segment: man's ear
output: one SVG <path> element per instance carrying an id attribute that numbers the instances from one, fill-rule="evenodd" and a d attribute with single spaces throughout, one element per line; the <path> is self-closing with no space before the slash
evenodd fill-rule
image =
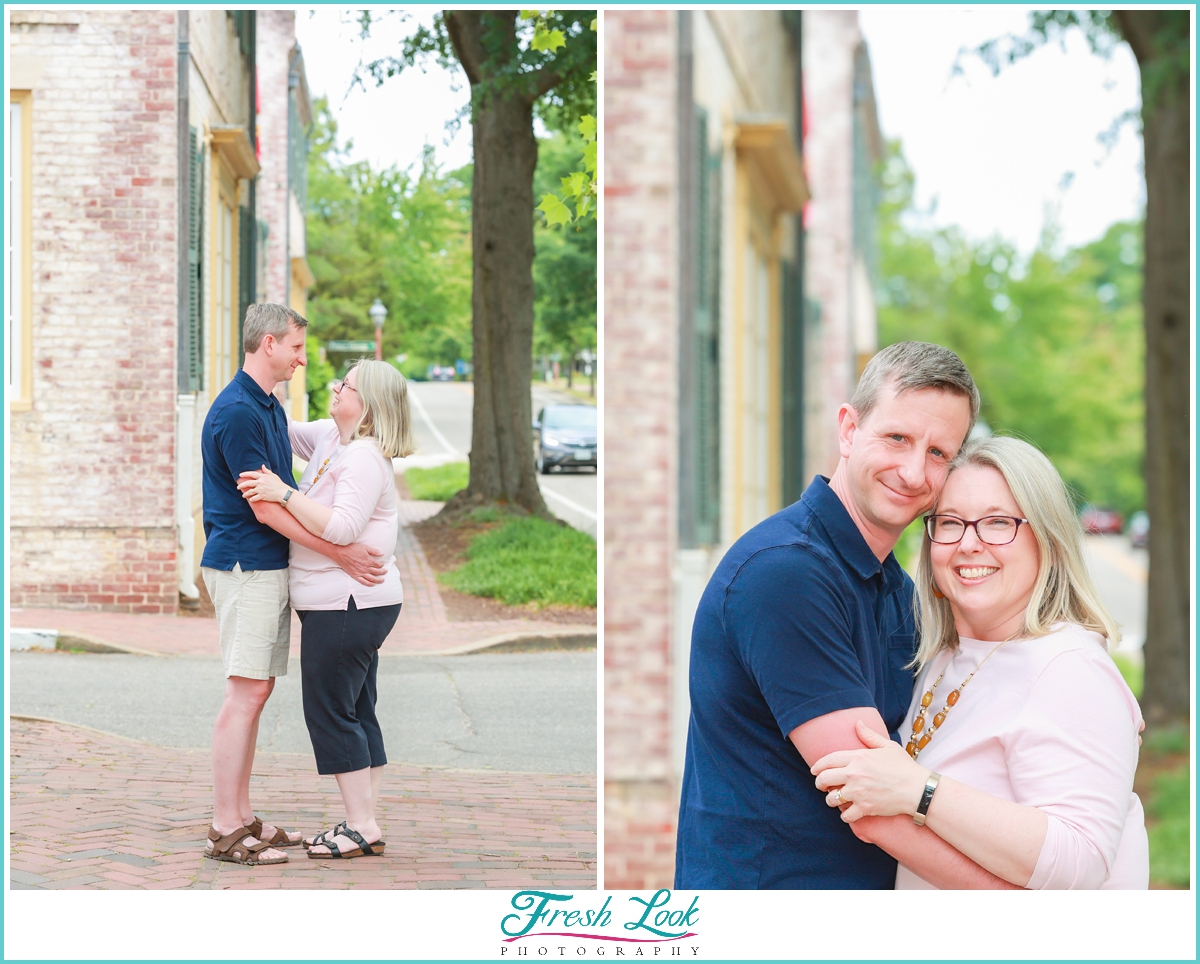
<path id="1" fill-rule="evenodd" d="M 848 458 L 852 447 L 853 439 L 859 424 L 859 416 L 856 409 L 848 403 L 843 403 L 838 410 L 838 430 L 839 450 L 841 458 Z"/>

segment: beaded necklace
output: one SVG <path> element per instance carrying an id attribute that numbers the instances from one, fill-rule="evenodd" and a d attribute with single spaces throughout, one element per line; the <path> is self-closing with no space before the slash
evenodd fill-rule
<path id="1" fill-rule="evenodd" d="M 932 705 L 934 692 L 942 681 L 949 666 L 949 662 L 932 686 L 923 694 L 918 712 L 912 723 L 912 733 L 905 749 L 914 761 L 928 744 L 944 721 L 950 710 L 959 700 L 962 691 L 987 660 L 1001 647 L 1016 636 L 1016 632 L 992 649 L 958 687 L 947 695 L 945 703 L 941 711 L 933 716 L 928 732 L 921 733 L 925 728 L 925 712 Z"/>
<path id="2" fill-rule="evenodd" d="M 333 458 L 342 454 L 335 450 L 335 452 L 326 458 L 320 467 L 305 491 L 306 493 L 310 492 L 322 476 Z M 342 453 L 346 449 L 342 447 Z"/>

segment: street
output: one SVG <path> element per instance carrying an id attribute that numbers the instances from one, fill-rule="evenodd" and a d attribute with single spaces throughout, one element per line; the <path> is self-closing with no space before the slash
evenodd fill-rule
<path id="1" fill-rule="evenodd" d="M 456 382 L 410 382 L 409 387 L 417 452 L 406 463 L 416 466 L 466 459 L 471 446 L 472 384 Z M 591 535 L 596 536 L 597 474 L 588 468 L 581 472 L 557 473 L 537 477 L 549 510 L 569 524 Z M 532 391 L 532 409 L 534 416 L 546 404 L 578 402 L 574 397 L 554 390 L 533 386 Z M 530 441 L 532 453 L 532 428 Z"/>
<path id="2" fill-rule="evenodd" d="M 1123 638 L 1118 647 L 1119 651 L 1139 654 L 1144 641 L 1146 617 L 1146 587 L 1148 558 L 1146 549 L 1132 549 L 1127 535 L 1089 535 L 1083 538 L 1087 562 L 1101 599 L 1122 630 Z"/>
<path id="3" fill-rule="evenodd" d="M 390 763 L 465 769 L 567 774 L 596 773 L 596 658 L 593 650 L 433 657 L 381 656 L 378 678 L 378 713 Z M 76 724 L 165 747 L 208 749 L 213 722 L 223 700 L 224 680 L 218 659 L 190 657 L 155 658 L 128 655 L 12 652 L 10 712 Z M 287 677 L 280 677 L 260 719 L 259 750 L 310 755 L 312 751 L 302 712 L 299 661 L 292 658 Z"/>

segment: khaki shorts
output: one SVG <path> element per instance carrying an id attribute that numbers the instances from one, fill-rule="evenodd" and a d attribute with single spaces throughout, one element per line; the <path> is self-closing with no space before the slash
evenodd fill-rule
<path id="1" fill-rule="evenodd" d="M 286 675 L 290 643 L 291 613 L 289 598 L 287 569 L 243 571 L 238 563 L 231 572 L 202 567 L 204 581 L 216 610 L 225 675 L 263 680 Z"/>

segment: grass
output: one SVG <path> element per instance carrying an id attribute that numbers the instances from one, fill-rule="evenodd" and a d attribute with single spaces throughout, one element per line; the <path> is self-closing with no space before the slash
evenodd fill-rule
<path id="1" fill-rule="evenodd" d="M 508 605 L 532 604 L 538 607 L 555 604 L 595 607 L 597 600 L 597 557 L 595 541 L 584 533 L 534 517 L 510 519 L 494 529 L 474 537 L 467 549 L 468 562 L 455 570 L 439 575 L 439 581 L 451 588 L 464 593 L 496 599 Z"/>
<path id="2" fill-rule="evenodd" d="M 1144 802 L 1147 817 L 1150 857 L 1150 876 L 1153 883 L 1165 887 L 1186 888 L 1190 887 L 1190 765 L 1186 761 L 1175 766 L 1160 765 L 1152 780 L 1150 792 Z M 1148 732 L 1142 751 L 1143 764 L 1154 765 L 1159 757 L 1188 754 L 1190 737 L 1187 729 L 1182 727 Z"/>
<path id="3" fill-rule="evenodd" d="M 1142 692 L 1144 673 L 1144 668 L 1140 661 L 1135 661 L 1127 653 L 1113 652 L 1111 656 L 1126 683 L 1135 696 L 1140 700 Z"/>
<path id="4" fill-rule="evenodd" d="M 443 465 L 427 468 L 409 468 L 404 474 L 404 480 L 414 500 L 444 502 L 448 501 L 460 490 L 466 488 L 469 482 L 469 462 L 452 462 Z"/>

